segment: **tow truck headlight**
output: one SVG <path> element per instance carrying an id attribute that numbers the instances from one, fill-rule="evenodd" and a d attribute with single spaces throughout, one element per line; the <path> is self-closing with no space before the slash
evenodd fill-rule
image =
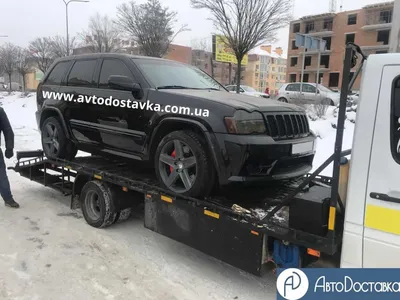
<path id="1" fill-rule="evenodd" d="M 225 124 L 229 133 L 234 134 L 251 134 L 264 133 L 266 130 L 264 119 L 261 113 L 255 112 L 250 113 L 246 111 L 242 110 L 235 111 L 234 117 L 224 117 Z"/>

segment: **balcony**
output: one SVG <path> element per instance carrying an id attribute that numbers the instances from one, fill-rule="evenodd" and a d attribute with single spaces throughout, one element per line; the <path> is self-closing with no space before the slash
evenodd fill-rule
<path id="1" fill-rule="evenodd" d="M 304 33 L 309 35 L 312 36 L 328 36 L 333 35 L 333 18 L 328 18 L 330 19 L 316 20 L 312 21 L 308 21 L 304 23 Z"/>
<path id="2" fill-rule="evenodd" d="M 361 50 L 366 51 L 380 51 L 389 50 L 389 45 L 387 44 L 382 44 L 380 45 L 364 46 L 360 46 Z"/>
<path id="3" fill-rule="evenodd" d="M 392 25 L 393 11 L 393 7 L 394 6 L 390 7 L 381 8 L 378 10 L 367 11 L 365 15 L 365 24 L 362 28 L 362 29 L 367 31 L 391 29 Z"/>

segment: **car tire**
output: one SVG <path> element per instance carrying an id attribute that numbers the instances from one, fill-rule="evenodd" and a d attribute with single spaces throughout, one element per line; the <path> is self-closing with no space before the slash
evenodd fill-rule
<path id="1" fill-rule="evenodd" d="M 168 134 L 162 139 L 157 148 L 154 161 L 155 170 L 157 178 L 161 186 L 165 189 L 181 195 L 192 197 L 205 197 L 209 195 L 215 185 L 215 170 L 212 162 L 207 152 L 206 144 L 203 138 L 197 133 L 190 131 L 175 131 Z M 176 148 L 180 144 L 181 154 L 178 153 Z M 172 184 L 168 183 L 168 179 L 173 179 Z M 195 166 L 188 167 L 193 161 Z M 178 160 L 183 157 L 182 161 Z"/>
<path id="2" fill-rule="evenodd" d="M 286 103 L 288 103 L 288 100 L 286 98 L 282 97 L 278 99 L 278 101 Z"/>
<path id="3" fill-rule="evenodd" d="M 62 126 L 57 118 L 53 117 L 48 117 L 43 123 L 41 130 L 41 137 L 42 147 L 46 157 L 55 159 L 57 158 L 71 160 L 76 156 L 78 150 L 74 143 L 68 140 L 66 136 Z"/>
<path id="4" fill-rule="evenodd" d="M 79 199 L 82 211 L 86 222 L 91 226 L 97 228 L 103 228 L 108 227 L 116 223 L 118 215 L 114 204 L 114 200 L 115 196 L 112 190 L 106 183 L 95 180 L 88 182 L 84 185 L 80 194 Z"/>

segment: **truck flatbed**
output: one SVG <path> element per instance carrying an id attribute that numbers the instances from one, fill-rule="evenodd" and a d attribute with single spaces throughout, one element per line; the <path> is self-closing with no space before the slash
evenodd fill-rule
<path id="1" fill-rule="evenodd" d="M 144 226 L 147 228 L 197 249 L 216 258 L 260 277 L 264 265 L 269 261 L 276 261 L 272 254 L 277 241 L 282 248 L 286 246 L 281 242 L 294 244 L 304 251 L 311 250 L 313 254 L 321 252 L 331 255 L 337 252 L 341 236 L 338 230 L 334 239 L 308 233 L 289 227 L 289 207 L 285 207 L 272 216 L 266 216 L 275 207 L 289 197 L 296 194 L 296 190 L 305 179 L 266 183 L 261 187 L 238 185 L 217 193 L 211 198 L 199 199 L 182 196 L 162 189 L 158 184 L 152 170 L 124 161 L 95 156 L 76 157 L 73 161 L 44 158 L 42 150 L 17 152 L 18 163 L 12 168 L 22 176 L 43 185 L 60 191 L 67 196 L 71 196 L 71 208 L 80 207 L 79 195 L 85 183 L 93 180 L 103 182 L 118 191 L 131 192 L 129 197 L 121 196 L 126 200 L 124 206 L 118 211 L 132 207 L 138 202 L 144 203 Z M 308 193 L 313 185 L 321 185 L 321 193 L 318 197 L 329 197 L 331 178 L 318 176 L 300 191 L 303 195 Z"/>

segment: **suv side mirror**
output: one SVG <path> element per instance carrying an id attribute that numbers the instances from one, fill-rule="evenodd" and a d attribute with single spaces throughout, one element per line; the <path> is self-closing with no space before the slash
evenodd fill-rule
<path id="1" fill-rule="evenodd" d="M 139 84 L 135 82 L 130 78 L 126 76 L 115 75 L 111 75 L 108 80 L 108 83 L 110 87 L 121 90 L 125 90 L 134 92 L 138 92 L 142 90 Z"/>

